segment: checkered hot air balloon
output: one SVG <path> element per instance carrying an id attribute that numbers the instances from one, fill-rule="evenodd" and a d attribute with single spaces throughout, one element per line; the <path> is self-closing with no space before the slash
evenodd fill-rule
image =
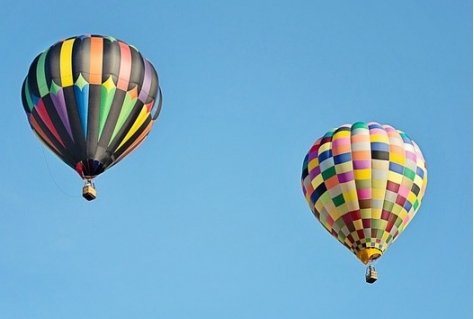
<path id="1" fill-rule="evenodd" d="M 40 141 L 86 181 L 86 185 L 93 193 L 83 195 L 89 200 L 95 198 L 95 189 L 91 188 L 91 180 L 116 164 L 143 142 L 158 116 L 161 108 L 161 94 L 157 73 L 152 64 L 134 47 L 112 37 L 96 35 L 82 35 L 59 41 L 41 53 L 35 58 L 23 83 L 21 94 L 23 106 L 32 130 Z"/>
<path id="2" fill-rule="evenodd" d="M 425 161 L 418 145 L 406 134 L 388 125 L 382 125 L 374 122 L 368 123 L 358 122 L 352 125 L 344 125 L 328 132 L 314 143 L 304 159 L 301 180 L 304 195 L 313 213 L 323 226 L 341 243 L 356 255 L 362 263 L 367 264 L 381 257 L 386 250 L 398 237 L 412 220 L 420 207 L 427 184 L 427 171 Z"/>

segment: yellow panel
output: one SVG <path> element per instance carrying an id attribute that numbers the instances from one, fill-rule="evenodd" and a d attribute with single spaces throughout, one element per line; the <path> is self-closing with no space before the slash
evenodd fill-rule
<path id="1" fill-rule="evenodd" d="M 318 151 L 319 155 L 320 154 L 323 152 L 331 149 L 332 143 L 325 143 L 321 145 Z"/>
<path id="2" fill-rule="evenodd" d="M 321 174 L 317 175 L 312 181 L 311 179 L 311 184 L 315 190 L 320 184 L 322 184 L 324 181 Z"/>
<path id="3" fill-rule="evenodd" d="M 387 135 L 377 134 L 371 134 L 370 137 L 370 141 L 373 142 L 382 142 L 388 144 L 389 140 Z"/>
<path id="4" fill-rule="evenodd" d="M 353 170 L 352 160 L 344 163 L 338 164 L 334 167 L 336 167 L 336 171 L 340 173 L 341 172 L 348 172 Z"/>
<path id="5" fill-rule="evenodd" d="M 73 85 L 72 62 L 71 63 L 72 56 L 72 52 L 73 44 L 75 39 L 70 39 L 65 41 L 64 41 L 61 47 L 60 58 L 60 69 L 61 83 L 62 87 L 72 86 Z"/>
<path id="6" fill-rule="evenodd" d="M 147 106 L 143 106 L 138 117 L 121 143 L 116 149 L 120 149 L 133 135 L 142 125 L 148 117 L 149 113 L 146 107 Z"/>
<path id="7" fill-rule="evenodd" d="M 378 206 L 373 208 L 371 214 L 371 218 L 374 219 L 381 219 L 382 211 L 383 202 L 381 200 Z"/>
<path id="8" fill-rule="evenodd" d="M 400 174 L 392 171 L 389 171 L 388 174 L 388 180 L 389 180 L 397 184 L 401 184 L 403 177 L 404 176 Z"/>
<path id="9" fill-rule="evenodd" d="M 361 180 L 370 179 L 371 177 L 371 169 L 357 169 L 359 170 L 354 170 L 354 175 L 355 179 Z"/>
<path id="10" fill-rule="evenodd" d="M 360 230 L 364 228 L 363 227 L 362 220 L 360 219 L 353 221 L 353 224 L 356 230 Z"/>
<path id="11" fill-rule="evenodd" d="M 333 140 L 337 138 L 350 137 L 351 132 L 347 130 L 341 130 L 337 132 L 334 135 Z"/>
<path id="12" fill-rule="evenodd" d="M 404 165 L 405 161 L 405 156 L 400 154 L 394 153 L 390 153 L 390 157 L 389 157 L 391 162 L 394 162 L 401 165 Z"/>
<path id="13" fill-rule="evenodd" d="M 327 204 L 326 209 L 333 220 L 337 220 L 344 212 L 342 212 L 339 208 L 343 206 L 336 207 L 333 205 L 328 205 Z"/>
<path id="14" fill-rule="evenodd" d="M 350 189 L 346 191 L 343 192 L 343 195 L 346 202 L 355 201 L 359 200 L 358 199 L 358 197 L 356 189 L 354 187 L 350 187 Z"/>
<path id="15" fill-rule="evenodd" d="M 414 203 L 417 197 L 413 192 L 410 192 L 408 196 L 407 195 L 407 199 L 410 203 Z"/>
<path id="16" fill-rule="evenodd" d="M 372 189 L 372 198 L 377 199 L 383 199 L 385 196 L 386 189 L 373 188 Z"/>
<path id="17" fill-rule="evenodd" d="M 312 170 L 319 165 L 319 161 L 318 158 L 316 158 L 312 159 L 312 160 L 308 162 L 308 170 L 310 171 Z"/>

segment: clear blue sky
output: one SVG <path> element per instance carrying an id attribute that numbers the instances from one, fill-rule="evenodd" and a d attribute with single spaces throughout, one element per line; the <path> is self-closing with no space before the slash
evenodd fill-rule
<path id="1" fill-rule="evenodd" d="M 3 169 L 0 184 L 0 319 L 124 319 L 135 318 L 188 319 L 192 318 L 221 319 L 368 318 L 472 318 L 473 221 L 472 216 L 472 105 L 472 2 L 463 0 L 397 1 L 242 0 L 238 1 L 95 1 L 88 0 L 18 1 L 2 4 L 0 78 L 3 114 L 0 118 L 0 162 Z M 20 88 L 33 57 L 59 39 L 86 33 L 111 35 L 136 46 L 154 64 L 159 74 L 165 102 L 159 119 L 143 146 L 96 180 L 98 199 L 89 203 L 80 197 L 82 182 L 75 173 L 46 150 L 33 136 L 21 105 Z M 364 266 L 322 228 L 311 213 L 300 189 L 301 161 L 314 140 L 333 127 L 361 120 L 387 123 L 408 133 L 420 146 L 428 163 L 429 183 L 422 207 L 408 228 L 377 264 L 380 278 L 373 286 L 364 283 Z"/>

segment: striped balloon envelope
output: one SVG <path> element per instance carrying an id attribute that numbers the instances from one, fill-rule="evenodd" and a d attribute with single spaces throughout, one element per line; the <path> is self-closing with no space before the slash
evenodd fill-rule
<path id="1" fill-rule="evenodd" d="M 406 134 L 388 125 L 383 125 L 373 122 L 368 123 L 358 122 L 351 125 L 344 125 L 328 132 L 314 143 L 304 159 L 301 180 L 304 195 L 313 213 L 323 226 L 342 244 L 355 254 L 362 263 L 366 264 L 379 258 L 404 230 L 420 208 L 427 184 L 427 170 L 424 158 L 418 145 Z"/>
<path id="2" fill-rule="evenodd" d="M 23 106 L 32 129 L 39 140 L 84 179 L 89 181 L 119 162 L 128 154 L 141 144 L 150 131 L 160 112 L 162 99 L 157 73 L 152 64 L 134 47 L 112 37 L 96 35 L 81 35 L 59 41 L 41 53 L 35 58 L 23 83 L 21 94 Z"/>

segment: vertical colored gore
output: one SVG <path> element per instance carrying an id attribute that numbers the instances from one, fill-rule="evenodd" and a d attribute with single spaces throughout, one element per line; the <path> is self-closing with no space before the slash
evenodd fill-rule
<path id="1" fill-rule="evenodd" d="M 84 179 L 92 179 L 97 176 L 103 172 L 104 172 L 104 168 L 103 164 L 96 160 L 91 159 L 87 159 L 81 161 L 76 164 L 76 170 L 79 175 Z"/>

